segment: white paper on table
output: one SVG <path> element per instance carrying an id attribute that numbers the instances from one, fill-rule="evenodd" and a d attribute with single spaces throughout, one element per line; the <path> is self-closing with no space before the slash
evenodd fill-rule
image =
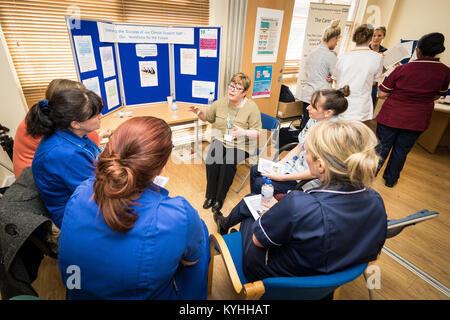
<path id="1" fill-rule="evenodd" d="M 101 93 L 100 88 L 99 81 L 98 77 L 95 77 L 91 78 L 82 80 L 82 82 L 88 90 L 90 90 L 94 92 L 101 97 Z"/>
<path id="2" fill-rule="evenodd" d="M 105 79 L 116 75 L 112 49 L 114 49 L 110 46 L 106 46 L 104 47 L 100 47 L 100 55 L 102 64 L 103 74 L 103 75 Z"/>
<path id="3" fill-rule="evenodd" d="M 261 194 L 257 194 L 259 195 L 256 195 L 244 197 L 244 200 L 251 213 L 255 220 L 256 220 L 262 216 L 262 215 L 269 209 L 261 205 Z"/>
<path id="4" fill-rule="evenodd" d="M 210 92 L 214 92 L 215 90 L 215 82 L 205 81 L 201 81 L 193 80 L 192 83 L 192 97 L 209 99 L 208 98 Z"/>
<path id="5" fill-rule="evenodd" d="M 143 58 L 146 57 L 152 57 L 157 56 L 157 45 L 155 44 L 136 44 L 136 55 Z"/>
<path id="6" fill-rule="evenodd" d="M 139 61 L 140 78 L 142 87 L 157 86 L 158 86 L 157 66 L 157 62 L 155 61 Z"/>
<path id="7" fill-rule="evenodd" d="M 197 49 L 180 48 L 180 72 L 181 74 L 185 74 L 196 75 L 197 73 Z"/>
<path id="8" fill-rule="evenodd" d="M 384 52 L 383 64 L 386 69 L 389 69 L 389 67 L 397 63 L 406 58 L 408 58 L 411 56 L 411 52 L 407 50 L 407 48 L 401 43 L 399 43 L 392 48 Z"/>
<path id="9" fill-rule="evenodd" d="M 161 187 L 164 187 L 167 183 L 169 179 L 168 177 L 161 176 L 157 176 L 155 177 L 153 182 L 157 185 Z"/>
<path id="10" fill-rule="evenodd" d="M 217 29 L 200 29 L 200 51 L 199 53 L 200 57 L 217 57 L 217 53 L 218 31 Z"/>
<path id="11" fill-rule="evenodd" d="M 79 70 L 80 68 L 80 73 L 96 70 L 97 69 L 95 59 L 94 53 L 93 49 L 91 36 L 73 36 L 75 48 L 78 60 Z"/>
<path id="12" fill-rule="evenodd" d="M 107 105 L 108 109 L 115 107 L 119 104 L 119 101 L 116 78 L 105 82 L 105 86 Z"/>

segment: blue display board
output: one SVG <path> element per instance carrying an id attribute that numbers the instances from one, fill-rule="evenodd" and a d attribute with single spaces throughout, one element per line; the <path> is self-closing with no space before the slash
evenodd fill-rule
<path id="1" fill-rule="evenodd" d="M 215 100 L 217 99 L 219 72 L 220 38 L 220 27 L 184 27 L 194 29 L 194 45 L 164 43 L 152 44 L 124 43 L 100 42 L 97 21 L 89 20 L 81 20 L 76 28 L 71 29 L 68 21 L 68 27 L 79 77 L 81 82 L 98 77 L 99 91 L 105 102 L 105 106 L 108 106 L 105 84 L 112 80 L 116 83 L 118 98 L 115 104 L 102 110 L 103 115 L 108 113 L 123 105 L 129 106 L 154 102 L 166 101 L 167 97 L 174 91 L 177 101 L 207 104 L 208 97 L 201 98 L 193 96 L 193 81 L 201 81 L 214 83 Z M 180 52 L 181 48 L 196 49 L 196 67 L 195 74 L 183 74 L 181 68 Z M 112 52 L 114 68 L 114 75 L 104 78 L 104 73 L 100 50 L 103 46 L 112 48 Z M 88 71 L 80 69 L 80 62 L 77 52 L 84 52 L 93 51 L 95 59 L 95 67 Z M 81 51 L 75 38 L 81 36 L 90 36 L 92 45 L 92 50 L 84 43 Z M 215 36 L 207 36 L 211 30 L 216 30 Z M 138 45 L 141 49 L 144 45 L 144 50 L 138 50 Z M 200 37 L 200 32 L 207 35 Z M 171 78 L 171 68 L 174 73 Z M 173 83 L 176 88 L 170 88 Z"/>
<path id="2" fill-rule="evenodd" d="M 179 101 L 196 103 L 207 104 L 209 98 L 205 97 L 203 98 L 193 97 L 192 81 L 202 81 L 215 82 L 214 93 L 214 100 L 216 100 L 218 91 L 219 67 L 220 39 L 221 36 L 219 27 L 194 27 L 194 44 L 192 45 L 175 44 L 174 47 L 175 73 L 175 89 L 176 99 Z M 200 53 L 202 47 L 200 44 L 200 29 L 217 29 L 217 38 L 216 57 L 202 57 Z M 197 49 L 197 71 L 195 75 L 181 73 L 180 49 L 185 48 Z"/>
<path id="3" fill-rule="evenodd" d="M 124 92 L 124 98 L 126 105 L 133 105 L 154 102 L 165 101 L 170 94 L 170 79 L 169 44 L 149 44 L 156 47 L 157 56 L 145 56 L 147 57 L 138 56 L 136 49 L 137 44 L 129 43 L 118 43 L 121 69 Z M 145 70 L 141 70 L 142 68 L 149 70 L 145 61 L 155 61 L 155 68 L 151 68 L 157 78 L 157 86 L 153 85 L 149 86 L 141 84 L 141 78 L 145 76 Z"/>
<path id="4" fill-rule="evenodd" d="M 117 64 L 117 57 L 113 43 L 104 43 L 99 41 L 99 35 L 96 21 L 81 20 L 77 28 L 70 29 L 72 46 L 75 57 L 76 64 L 79 76 L 81 82 L 85 83 L 86 80 L 98 78 L 98 89 L 104 101 L 104 107 L 102 111 L 102 115 L 108 113 L 122 106 L 122 101 L 120 91 L 120 85 Z M 92 48 L 94 55 L 96 68 L 93 70 L 81 72 L 78 54 L 76 48 L 75 41 L 77 36 L 88 36 L 91 38 Z M 105 79 L 102 64 L 100 53 L 100 47 L 111 47 L 112 57 L 114 64 L 114 76 L 109 76 Z M 117 103 L 111 104 L 108 109 L 108 104 L 105 83 L 111 81 L 115 82 L 115 86 L 118 98 Z"/>

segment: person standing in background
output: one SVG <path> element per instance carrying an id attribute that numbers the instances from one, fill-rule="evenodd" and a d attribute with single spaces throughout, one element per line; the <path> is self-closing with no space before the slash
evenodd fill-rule
<path id="1" fill-rule="evenodd" d="M 381 77 L 383 70 L 383 56 L 370 49 L 369 44 L 374 33 L 372 25 L 364 24 L 355 29 L 352 40 L 356 43 L 356 47 L 352 50 L 341 55 L 337 60 L 336 66 L 332 76 L 336 81 L 336 87 L 340 88 L 346 85 L 350 87 L 351 95 L 347 98 L 349 105 L 347 111 L 340 115 L 340 119 L 363 121 L 372 120 L 373 116 L 373 104 L 371 96 L 372 87 L 377 80 Z"/>
<path id="2" fill-rule="evenodd" d="M 423 36 L 418 40 L 416 51 L 418 58 L 404 65 L 398 66 L 383 82 L 379 87 L 379 98 L 387 98 L 375 120 L 377 124 L 376 135 L 380 142 L 378 149 L 381 158 L 379 164 L 377 174 L 380 170 L 392 149 L 383 177 L 387 187 L 393 187 L 397 182 L 409 152 L 422 132 L 428 128 L 434 108 L 434 100 L 446 95 L 450 81 L 450 68 L 442 63 L 434 56 L 445 51 L 444 42 L 444 37 L 442 33 L 435 32 Z"/>
<path id="3" fill-rule="evenodd" d="M 324 30 L 322 41 L 308 56 L 306 62 L 306 68 L 307 82 L 300 91 L 299 98 L 303 103 L 303 111 L 302 120 L 300 126 L 300 131 L 304 128 L 309 119 L 309 113 L 307 108 L 311 103 L 311 98 L 314 92 L 318 90 L 327 89 L 331 88 L 332 83 L 331 74 L 335 66 L 337 57 L 336 52 L 332 50 L 336 48 L 341 33 L 341 29 L 339 26 L 339 20 L 334 20 L 329 27 Z"/>
<path id="4" fill-rule="evenodd" d="M 387 48 L 383 47 L 381 44 L 386 35 L 386 29 L 383 25 L 379 27 L 375 28 L 374 33 L 372 37 L 371 43 L 369 44 L 369 48 L 372 50 L 381 54 L 383 54 L 383 52 L 387 51 Z M 378 90 L 378 82 L 372 86 L 372 101 L 375 109 Z"/>

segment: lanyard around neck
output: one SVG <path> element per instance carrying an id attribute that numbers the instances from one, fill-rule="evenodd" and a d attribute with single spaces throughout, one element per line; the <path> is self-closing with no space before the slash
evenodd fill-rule
<path id="1" fill-rule="evenodd" d="M 87 152 L 93 159 L 98 160 L 98 156 L 100 152 L 100 150 L 97 145 L 93 144 L 95 146 L 94 148 L 96 152 L 95 154 L 90 150 L 86 148 L 80 144 L 75 141 L 71 140 L 70 138 L 65 136 L 66 135 L 61 134 L 60 136 L 67 141 L 80 148 Z"/>
<path id="2" fill-rule="evenodd" d="M 230 129 L 231 129 L 234 122 L 241 107 L 244 102 L 245 102 L 246 98 L 242 99 L 237 108 L 237 110 L 234 116 L 232 121 L 230 123 L 230 104 L 228 104 L 227 119 L 227 128 Z"/>

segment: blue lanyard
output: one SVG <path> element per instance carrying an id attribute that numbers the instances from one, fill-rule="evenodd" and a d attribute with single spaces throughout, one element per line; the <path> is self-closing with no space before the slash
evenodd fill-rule
<path id="1" fill-rule="evenodd" d="M 230 106 L 228 103 L 227 120 L 227 128 L 230 129 L 232 128 L 232 124 L 233 124 L 242 105 L 246 99 L 244 99 L 246 98 L 242 99 L 237 108 L 237 112 L 236 112 L 232 121 L 230 123 Z"/>
<path id="2" fill-rule="evenodd" d="M 98 146 L 92 143 L 95 147 L 96 154 L 95 154 L 90 150 L 84 147 L 78 143 L 74 141 L 73 141 L 67 137 L 63 136 L 65 135 L 60 135 L 62 138 L 76 146 L 82 149 L 88 153 L 91 157 L 97 161 L 98 160 L 98 156 L 101 151 L 98 147 Z"/>

